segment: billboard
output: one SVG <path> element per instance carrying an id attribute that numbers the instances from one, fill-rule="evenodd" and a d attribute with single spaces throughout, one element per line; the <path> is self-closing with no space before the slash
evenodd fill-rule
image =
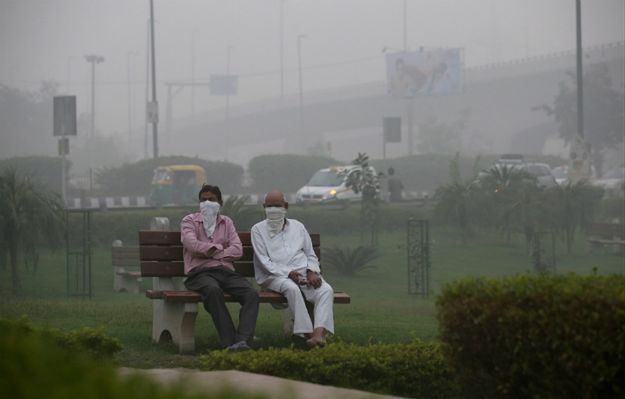
<path id="1" fill-rule="evenodd" d="M 454 49 L 433 49 L 420 51 L 389 53 L 386 57 L 388 93 L 395 97 L 404 98 L 442 94 L 462 93 L 464 80 L 462 49 L 456 48 Z"/>
<path id="2" fill-rule="evenodd" d="M 210 75 L 210 95 L 236 95 L 238 90 L 238 75 L 216 74 Z"/>

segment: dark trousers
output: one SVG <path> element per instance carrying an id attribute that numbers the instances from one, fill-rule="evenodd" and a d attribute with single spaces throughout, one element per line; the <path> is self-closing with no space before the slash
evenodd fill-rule
<path id="1" fill-rule="evenodd" d="M 229 346 L 237 342 L 244 341 L 251 343 L 254 333 L 259 307 L 259 299 L 257 291 L 252 287 L 249 281 L 232 270 L 222 267 L 207 268 L 196 272 L 192 271 L 185 282 L 186 289 L 198 292 L 202 298 L 204 307 L 211 316 L 219 335 L 221 344 L 225 347 Z M 224 292 L 232 295 L 241 305 L 238 328 L 236 330 L 224 300 L 223 294 Z"/>

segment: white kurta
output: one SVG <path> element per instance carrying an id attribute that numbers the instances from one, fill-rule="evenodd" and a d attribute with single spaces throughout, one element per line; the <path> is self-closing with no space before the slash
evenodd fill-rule
<path id="1" fill-rule="evenodd" d="M 319 273 L 320 271 L 318 259 L 314 252 L 310 237 L 303 224 L 293 219 L 287 219 L 284 228 L 272 238 L 265 220 L 258 223 L 252 227 L 251 234 L 252 244 L 254 248 L 254 264 L 256 281 L 264 288 L 283 294 L 287 299 L 294 322 L 294 334 L 302 334 L 311 333 L 314 328 L 322 327 L 334 334 L 333 305 L 334 294 L 332 288 L 322 277 L 322 285 L 316 289 L 311 286 L 299 286 L 288 278 L 289 272 L 294 271 L 305 277 L 307 269 Z M 307 311 L 304 298 L 314 304 L 314 327 Z"/>

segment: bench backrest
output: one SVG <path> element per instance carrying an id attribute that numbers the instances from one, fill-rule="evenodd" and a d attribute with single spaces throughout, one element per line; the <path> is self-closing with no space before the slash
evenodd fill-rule
<path id="1" fill-rule="evenodd" d="M 180 235 L 180 231 L 139 231 L 139 252 L 141 271 L 142 276 L 149 277 L 173 277 L 184 276 L 184 271 L 181 239 Z M 234 263 L 235 268 L 240 275 L 247 277 L 254 277 L 253 256 L 253 248 L 251 242 L 251 236 L 249 232 L 239 232 L 238 234 L 243 246 L 243 253 L 242 258 Z M 310 234 L 313 248 L 318 258 L 320 256 L 320 234 Z"/>
<path id="2" fill-rule="evenodd" d="M 621 239 L 625 239 L 625 227 L 623 224 L 615 223 L 592 223 L 589 225 L 588 234 L 591 236 L 596 236 L 603 237 L 611 239 L 615 237 L 619 237 Z"/>
<path id="3" fill-rule="evenodd" d="M 112 246 L 112 267 L 134 267 L 139 266 L 139 247 L 133 246 L 124 247 L 122 246 Z"/>

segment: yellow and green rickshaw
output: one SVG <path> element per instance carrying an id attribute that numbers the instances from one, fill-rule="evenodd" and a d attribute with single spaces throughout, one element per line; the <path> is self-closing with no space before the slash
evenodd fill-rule
<path id="1" fill-rule="evenodd" d="M 150 203 L 157 206 L 164 205 L 182 205 L 191 204 L 197 202 L 197 195 L 201 187 L 206 181 L 206 173 L 203 167 L 196 165 L 171 165 L 167 166 L 160 166 L 155 169 L 152 181 L 152 187 L 150 195 Z"/>

